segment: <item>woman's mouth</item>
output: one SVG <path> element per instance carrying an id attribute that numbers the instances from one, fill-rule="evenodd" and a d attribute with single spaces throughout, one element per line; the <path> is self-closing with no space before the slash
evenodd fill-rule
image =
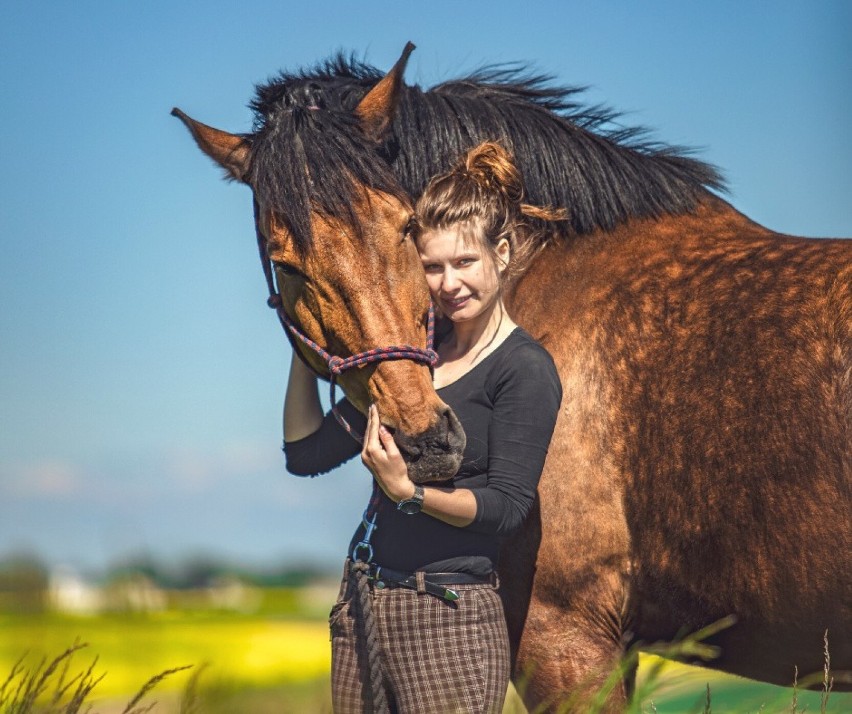
<path id="1" fill-rule="evenodd" d="M 456 310 L 462 307 L 470 300 L 471 296 L 469 295 L 464 297 L 458 298 L 451 298 L 453 299 L 445 298 L 443 300 L 444 304 L 451 309 Z"/>

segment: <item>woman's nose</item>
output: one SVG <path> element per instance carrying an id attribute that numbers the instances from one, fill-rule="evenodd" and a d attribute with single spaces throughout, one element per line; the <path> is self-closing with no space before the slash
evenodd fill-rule
<path id="1" fill-rule="evenodd" d="M 450 268 L 444 272 L 442 283 L 442 289 L 446 292 L 454 292 L 459 288 L 460 282 L 457 275 L 454 270 Z"/>

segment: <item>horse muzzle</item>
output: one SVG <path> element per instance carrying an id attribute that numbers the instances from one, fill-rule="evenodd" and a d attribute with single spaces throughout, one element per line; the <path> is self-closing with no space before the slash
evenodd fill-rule
<path id="1" fill-rule="evenodd" d="M 395 430 L 394 439 L 408 467 L 409 476 L 414 483 L 421 483 L 450 480 L 457 473 L 462 462 L 466 439 L 462 426 L 452 409 L 444 405 L 435 424 L 424 432 L 415 436 L 410 436 L 401 430 Z"/>

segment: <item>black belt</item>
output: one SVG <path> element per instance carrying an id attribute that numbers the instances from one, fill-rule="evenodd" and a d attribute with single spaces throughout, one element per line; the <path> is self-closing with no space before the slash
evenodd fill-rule
<path id="1" fill-rule="evenodd" d="M 457 591 L 443 586 L 450 585 L 489 584 L 495 584 L 495 577 L 493 572 L 487 576 L 477 576 L 466 573 L 439 573 L 423 572 L 422 589 L 427 593 L 451 602 L 458 600 L 460 596 Z M 395 586 L 418 591 L 422 588 L 418 584 L 417 574 L 394 570 L 371 564 L 368 576 L 374 583 L 374 587 L 381 589 Z"/>

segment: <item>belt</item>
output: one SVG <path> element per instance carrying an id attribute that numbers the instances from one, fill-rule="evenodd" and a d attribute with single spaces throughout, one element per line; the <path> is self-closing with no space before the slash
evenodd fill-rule
<path id="1" fill-rule="evenodd" d="M 425 572 L 411 573 L 394 570 L 371 564 L 368 578 L 373 581 L 375 588 L 380 589 L 387 587 L 401 587 L 417 591 L 422 591 L 453 603 L 458 600 L 460 596 L 456 590 L 446 587 L 446 585 L 495 584 L 495 576 L 493 572 L 486 576 L 477 576 L 466 573 L 433 573 Z"/>

